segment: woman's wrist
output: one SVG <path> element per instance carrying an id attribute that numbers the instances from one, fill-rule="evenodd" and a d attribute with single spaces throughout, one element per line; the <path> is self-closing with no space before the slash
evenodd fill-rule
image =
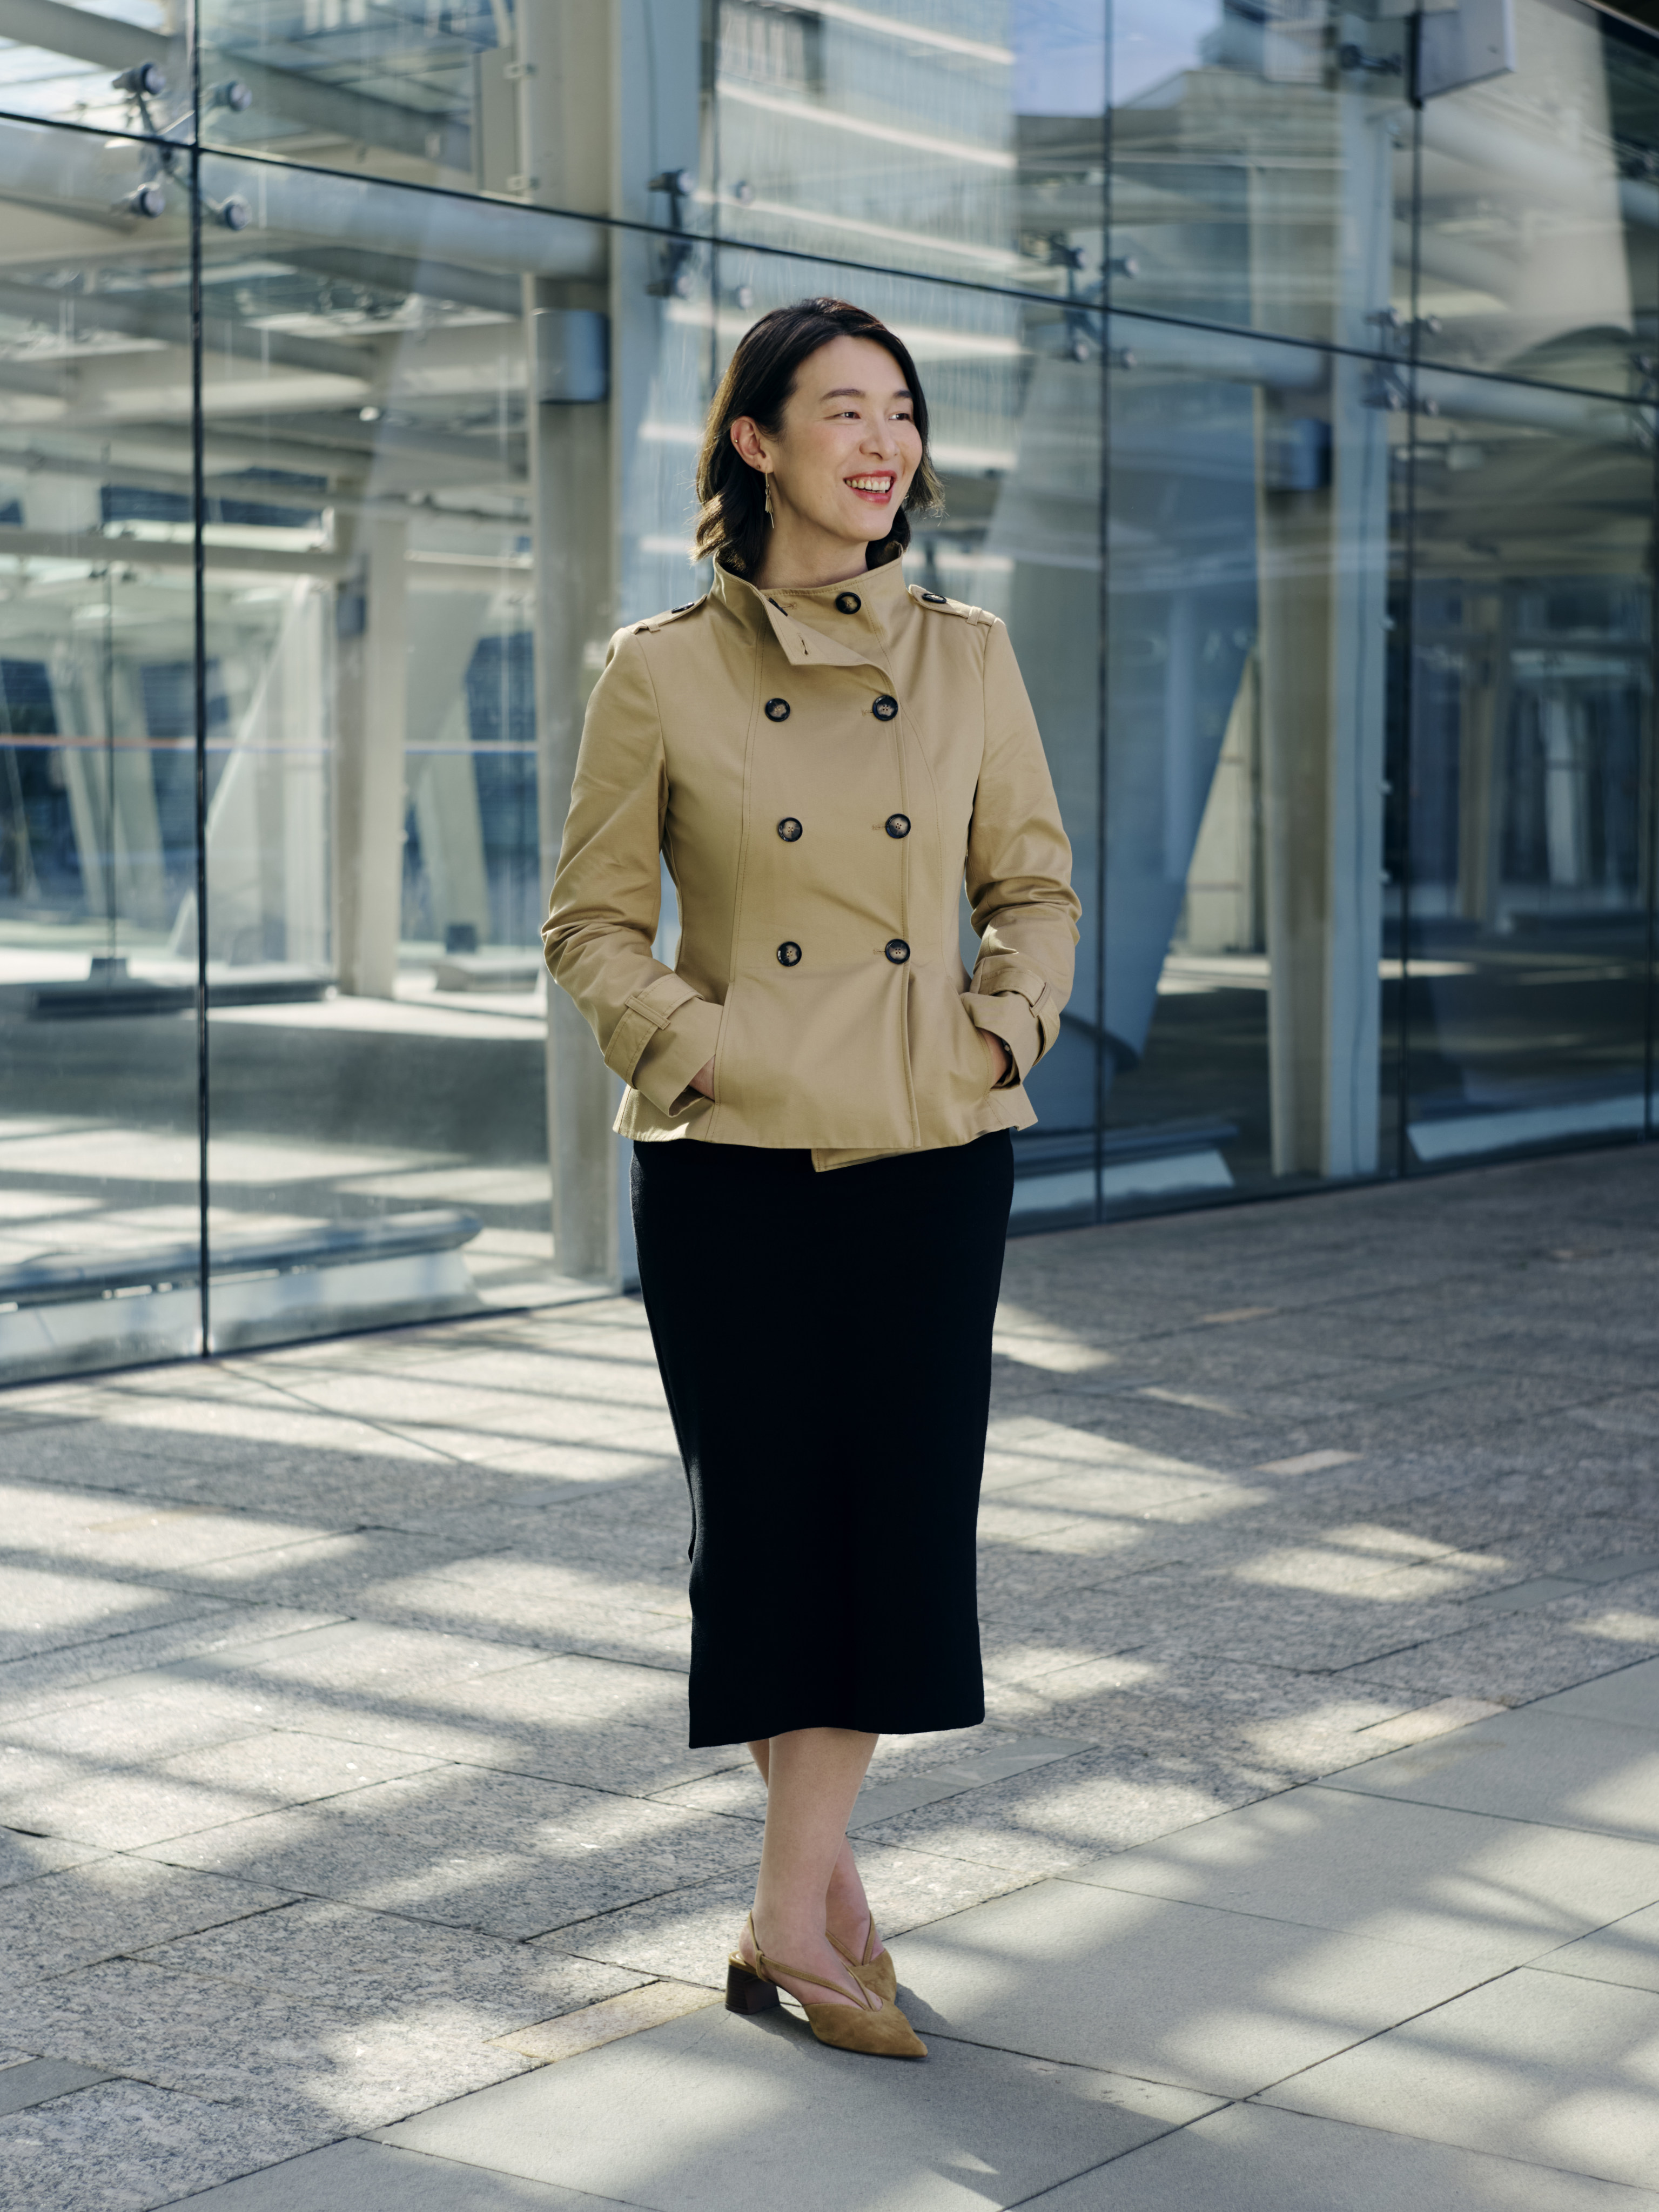
<path id="1" fill-rule="evenodd" d="M 1013 1067 L 1012 1057 L 1004 1042 L 994 1033 L 981 1029 L 978 1032 L 986 1048 L 992 1068 L 992 1088 L 999 1087 L 1007 1079 Z"/>

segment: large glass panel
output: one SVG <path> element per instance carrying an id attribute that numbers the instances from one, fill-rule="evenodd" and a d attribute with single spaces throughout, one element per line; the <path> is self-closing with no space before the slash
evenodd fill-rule
<path id="1" fill-rule="evenodd" d="M 1142 360 L 1136 324 L 1114 317 L 1119 363 L 1110 377 L 1109 590 L 1105 1015 L 1110 1085 L 1102 1137 L 1103 1203 L 1114 1210 L 1374 1172 L 1386 1155 L 1380 1119 L 1383 736 L 1387 694 L 1387 499 L 1389 444 L 1402 418 L 1376 404 L 1364 361 L 1250 337 L 1164 329 L 1153 364 Z"/>
<path id="2" fill-rule="evenodd" d="M 161 0 L 143 0 L 117 8 L 85 4 L 85 0 L 15 0 L 0 15 L 0 112 L 62 121 L 98 130 L 188 138 L 191 80 L 184 11 Z"/>
<path id="3" fill-rule="evenodd" d="M 691 229 L 706 228 L 709 196 L 702 187 L 702 54 L 715 0 L 629 0 L 628 6 L 569 6 L 549 0 L 456 0 L 456 4 L 391 5 L 380 0 L 201 0 L 203 139 L 215 146 L 362 174 Z"/>
<path id="4" fill-rule="evenodd" d="M 1406 1165 L 1440 1165 L 1511 1147 L 1643 1130 L 1647 945 L 1646 823 L 1652 775 L 1650 682 L 1654 468 L 1652 412 L 1595 398 L 1439 373 L 1432 380 L 1438 415 L 1417 418 L 1414 441 L 1396 448 L 1396 476 L 1411 475 L 1413 596 L 1396 604 L 1400 635 L 1409 619 L 1409 718 L 1399 717 L 1389 775 L 1401 804 L 1387 902 L 1389 944 L 1410 961 L 1405 1019 Z"/>
<path id="5" fill-rule="evenodd" d="M 1114 306 L 1279 332 L 1366 350 L 1389 345 L 1408 318 L 1412 147 L 1406 68 L 1411 23 L 1391 9 L 1346 9 L 1323 0 L 1116 0 L 1111 13 L 1112 293 Z"/>
<path id="6" fill-rule="evenodd" d="M 1652 365 L 1634 357 L 1653 346 L 1659 288 L 1659 49 L 1638 29 L 1575 0 L 1516 0 L 1512 9 L 1493 9 L 1491 36 L 1477 41 L 1455 17 L 1424 19 L 1419 305 L 1423 356 L 1450 364 L 1636 395 Z"/>
<path id="7" fill-rule="evenodd" d="M 604 458 L 609 449 L 603 317 L 538 304 L 526 274 L 562 265 L 579 283 L 596 253 L 586 232 L 541 214 L 367 180 L 345 189 L 300 168 L 208 161 L 204 289 L 210 798 L 206 819 L 215 1346 L 538 1298 L 551 1285 L 537 692 L 554 686 L 566 729 L 575 721 L 609 629 Z M 575 623 L 584 574 L 592 629 Z M 599 464 L 578 481 L 575 447 Z"/>
<path id="8" fill-rule="evenodd" d="M 0 121 L 0 1380 L 190 1352 L 198 1343 L 198 1081 L 195 940 L 189 916 L 195 876 L 195 752 L 187 224 L 184 194 L 145 145 Z"/>
<path id="9" fill-rule="evenodd" d="M 204 140 L 309 162 L 374 172 L 409 180 L 523 191 L 525 181 L 511 169 L 491 170 L 484 138 L 502 152 L 516 117 L 513 9 L 471 1 L 439 9 L 373 5 L 367 0 L 207 0 L 200 10 Z"/>
<path id="10" fill-rule="evenodd" d="M 1104 4 L 1095 0 L 958 0 L 948 6 L 913 0 L 894 6 L 774 6 L 767 0 L 719 0 L 713 55 L 717 146 L 712 181 L 720 231 L 750 240 L 940 276 L 1099 298 L 1098 252 L 1081 272 L 1066 236 L 1077 168 L 1097 210 L 1104 174 Z"/>

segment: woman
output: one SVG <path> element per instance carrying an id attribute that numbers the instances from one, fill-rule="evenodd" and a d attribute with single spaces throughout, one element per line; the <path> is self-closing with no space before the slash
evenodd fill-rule
<path id="1" fill-rule="evenodd" d="M 956 1729 L 984 1718 L 975 1594 L 975 1525 L 988 1407 L 990 1342 L 1013 1178 L 1010 1132 L 1035 1121 L 1022 1081 L 1057 1036 L 1078 933 L 1067 848 L 1036 726 L 1002 623 L 904 580 L 909 508 L 938 507 L 924 398 L 909 351 L 873 315 L 819 298 L 768 313 L 743 337 L 714 400 L 699 463 L 697 554 L 714 560 L 706 597 L 617 633 L 590 703 L 544 939 L 549 971 L 578 1003 L 627 1091 L 615 1127 L 635 1141 L 632 1192 L 641 1288 L 693 1498 L 691 1745 L 746 1741 L 769 1789 L 756 1904 L 729 1966 L 727 2005 L 750 2012 L 795 1995 L 820 2039 L 852 2050 L 920 2057 L 844 1832 L 879 1732 Z M 656 960 L 661 854 L 677 885 L 683 931 L 674 969 Z M 981 947 L 970 983 L 957 951 L 963 880 Z"/>

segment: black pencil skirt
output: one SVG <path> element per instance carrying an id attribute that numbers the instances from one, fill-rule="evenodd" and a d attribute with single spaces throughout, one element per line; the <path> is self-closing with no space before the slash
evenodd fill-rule
<path id="1" fill-rule="evenodd" d="M 975 1725 L 984 1715 L 975 1595 L 975 1524 L 988 1411 L 992 1334 L 1013 1182 L 1012 1141 L 1004 1131 L 964 1144 L 816 1172 L 809 1153 L 684 1140 L 635 1146 L 632 1196 L 641 1289 L 691 1494 L 690 1746 L 755 1741 L 812 1725 L 897 1734 Z"/>

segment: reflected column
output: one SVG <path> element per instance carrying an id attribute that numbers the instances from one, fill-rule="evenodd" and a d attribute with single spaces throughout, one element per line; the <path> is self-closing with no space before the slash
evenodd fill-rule
<path id="1" fill-rule="evenodd" d="M 1304 398 L 1263 389 L 1258 398 L 1258 543 L 1266 925 L 1270 965 L 1269 1034 L 1273 1173 L 1335 1176 L 1375 1172 L 1377 1156 L 1388 453 L 1375 365 L 1347 353 L 1328 356 L 1323 420 Z M 1389 302 L 1393 143 L 1388 108 L 1372 95 L 1346 91 L 1304 112 L 1322 126 L 1330 168 L 1260 161 L 1252 170 L 1252 284 L 1297 336 L 1349 347 L 1375 343 L 1376 317 Z"/>
<path id="2" fill-rule="evenodd" d="M 337 845 L 340 919 L 340 988 L 349 995 L 390 999 L 394 992 L 400 928 L 404 818 L 404 785 L 407 703 L 407 525 L 400 520 L 376 519 L 365 523 L 358 538 L 366 565 L 362 629 L 349 653 L 343 656 Z"/>
<path id="3" fill-rule="evenodd" d="M 538 811 L 544 902 L 550 891 L 570 796 L 586 704 L 614 619 L 617 548 L 614 512 L 613 412 L 608 376 L 596 386 L 571 377 L 559 327 L 566 316 L 605 316 L 611 302 L 604 281 L 556 281 L 524 278 L 531 524 L 533 552 Z M 568 206 L 608 209 L 613 195 L 614 10 L 606 0 L 570 0 L 557 10 L 520 8 L 515 19 L 520 46 L 518 127 L 526 185 L 537 198 Z M 555 1266 L 566 1276 L 616 1281 L 619 1276 L 617 1149 L 611 1131 L 616 1087 L 582 1017 L 566 993 L 548 987 L 547 1094 Z"/>

